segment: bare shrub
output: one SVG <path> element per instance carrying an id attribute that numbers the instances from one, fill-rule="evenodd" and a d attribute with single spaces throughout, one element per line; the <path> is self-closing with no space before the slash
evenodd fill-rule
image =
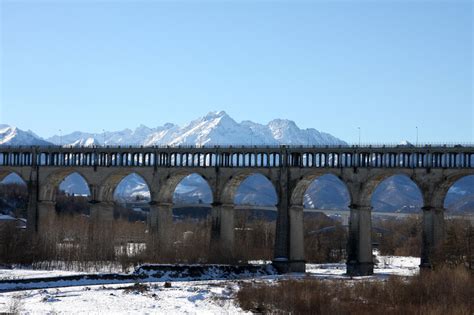
<path id="1" fill-rule="evenodd" d="M 432 261 L 435 267 L 447 265 L 454 266 L 459 266 L 459 265 L 468 267 L 470 270 L 474 270 L 474 227 L 469 219 L 451 219 L 445 221 L 445 229 L 446 235 L 445 240 L 442 245 L 435 250 Z"/>
<path id="2" fill-rule="evenodd" d="M 24 303 L 23 296 L 20 294 L 19 294 L 12 296 L 12 297 L 9 304 L 8 305 L 8 313 L 11 314 L 19 314 L 23 312 L 24 307 Z"/>
<path id="3" fill-rule="evenodd" d="M 18 218 L 26 218 L 27 216 L 28 193 L 26 185 L 17 183 L 9 183 L 7 184 L 0 184 L 0 213 L 8 214 L 8 212 L 13 208 L 13 215 Z"/>
<path id="4" fill-rule="evenodd" d="M 471 314 L 474 307 L 473 295 L 474 297 L 474 276 L 464 268 L 451 269 L 443 268 L 433 272 L 424 273 L 411 278 L 391 277 L 386 282 L 380 281 L 365 281 L 349 283 L 342 281 L 312 279 L 294 280 L 285 280 L 275 283 L 244 283 L 237 295 L 237 301 L 244 310 L 265 313 L 318 314 L 446 314 Z"/>
<path id="5" fill-rule="evenodd" d="M 339 262 L 346 259 L 347 236 L 347 232 L 340 222 L 338 222 L 322 214 L 308 213 L 304 213 L 304 240 L 305 258 L 307 262 L 317 263 L 330 262 Z"/>
<path id="6" fill-rule="evenodd" d="M 375 218 L 373 221 L 373 225 L 376 229 L 373 234 L 373 241 L 378 244 L 381 255 L 411 256 L 420 256 L 421 250 L 422 220 L 421 216 L 414 215 L 406 218 Z"/>
<path id="7" fill-rule="evenodd" d="M 133 283 L 135 284 L 128 286 L 115 288 L 118 290 L 124 290 L 124 293 L 143 293 L 141 294 L 148 292 L 150 288 L 147 284 L 137 283 Z"/>
<path id="8" fill-rule="evenodd" d="M 253 215 L 250 210 L 239 210 L 235 215 L 235 227 L 234 232 L 235 238 L 234 253 L 236 261 L 246 262 L 250 260 L 269 260 L 273 259 L 274 253 L 276 221 L 266 218 L 262 215 Z"/>

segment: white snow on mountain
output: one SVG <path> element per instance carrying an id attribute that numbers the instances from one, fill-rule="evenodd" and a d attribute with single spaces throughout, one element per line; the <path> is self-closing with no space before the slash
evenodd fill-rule
<path id="1" fill-rule="evenodd" d="M 29 130 L 28 131 L 24 131 L 16 127 L 2 124 L 0 126 L 0 145 L 9 145 L 13 146 L 24 145 L 50 145 L 52 144 L 44 140 Z"/>
<path id="2" fill-rule="evenodd" d="M 161 127 L 151 128 L 142 125 L 134 130 L 127 129 L 120 131 L 110 132 L 106 131 L 100 134 L 77 132 L 62 136 L 53 136 L 47 140 L 57 144 L 75 145 L 85 143 L 88 138 L 94 138 L 97 144 L 116 145 L 142 145 L 146 146 L 161 145 L 276 145 L 280 144 L 323 145 L 327 144 L 342 145 L 347 143 L 328 134 L 320 132 L 315 129 L 300 129 L 293 121 L 280 119 L 274 120 L 265 125 L 247 121 L 239 123 L 234 120 L 224 111 L 209 112 L 206 116 L 194 120 L 182 127 L 169 123 Z"/>
<path id="3" fill-rule="evenodd" d="M 99 141 L 96 139 L 92 137 L 88 137 L 90 138 L 82 139 L 82 138 L 77 140 L 71 144 L 70 145 L 70 146 L 75 147 L 90 147 L 100 145 Z"/>
<path id="4" fill-rule="evenodd" d="M 56 135 L 44 140 L 30 131 L 24 131 L 8 125 L 0 125 L 0 145 L 57 145 L 77 147 L 82 146 L 109 145 L 141 145 L 145 146 L 176 145 L 274 145 L 284 144 L 305 145 L 345 145 L 345 142 L 329 134 L 320 132 L 315 129 L 300 129 L 292 120 L 276 119 L 265 125 L 249 121 L 237 122 L 224 111 L 218 111 L 209 113 L 203 117 L 194 120 L 182 127 L 169 123 L 159 127 L 153 128 L 141 125 L 134 130 L 126 129 L 119 131 L 96 133 L 78 131 L 64 135 Z"/>
<path id="5" fill-rule="evenodd" d="M 399 145 L 402 146 L 414 146 L 412 143 L 407 140 L 404 140 L 400 142 Z"/>

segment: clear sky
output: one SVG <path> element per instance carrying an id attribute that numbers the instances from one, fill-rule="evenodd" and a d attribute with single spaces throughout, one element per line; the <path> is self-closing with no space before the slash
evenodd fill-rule
<path id="1" fill-rule="evenodd" d="M 414 141 L 418 125 L 420 142 L 474 142 L 473 61 L 473 5 L 471 0 L 422 1 L 412 0 L 390 1 L 211 1 L 70 1 L 0 1 L 1 52 L 0 85 L 0 122 L 35 131 L 45 137 L 57 134 L 60 128 L 64 134 L 77 130 L 96 132 L 134 128 L 141 124 L 154 127 L 170 122 L 182 124 L 214 110 L 226 110 L 236 121 L 249 120 L 265 123 L 274 118 L 289 118 L 304 128 L 312 127 L 351 142 L 357 142 L 357 127 L 361 126 L 362 142 L 397 142 L 404 139 Z"/>

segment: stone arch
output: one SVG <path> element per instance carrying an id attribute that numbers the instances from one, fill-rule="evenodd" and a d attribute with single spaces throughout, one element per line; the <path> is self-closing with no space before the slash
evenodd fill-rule
<path id="1" fill-rule="evenodd" d="M 430 206 L 440 209 L 444 209 L 444 203 L 448 192 L 451 187 L 459 180 L 465 177 L 469 176 L 474 175 L 474 170 L 470 170 L 468 171 L 464 171 L 454 172 L 445 176 L 443 181 L 439 183 L 434 191 L 430 201 Z"/>
<path id="2" fill-rule="evenodd" d="M 346 190 L 349 197 L 349 201 L 351 204 L 352 198 L 351 190 L 350 190 L 347 184 L 342 177 L 335 173 L 329 172 L 327 173 L 315 173 L 309 174 L 300 179 L 293 190 L 291 194 L 290 205 L 293 206 L 299 206 L 304 207 L 304 197 L 312 184 L 319 179 L 326 176 L 331 176 L 337 178 L 344 186 Z"/>
<path id="3" fill-rule="evenodd" d="M 210 185 L 207 179 L 206 179 L 201 175 L 197 173 L 193 173 L 184 177 L 179 181 L 174 190 L 173 195 L 173 204 L 181 204 L 185 203 L 200 204 L 206 205 L 208 206 L 212 204 L 214 200 L 214 196 Z M 185 184 L 188 184 L 188 187 L 195 187 L 204 189 L 204 193 L 199 196 L 199 194 L 191 196 L 188 195 L 188 200 L 181 200 L 178 198 L 182 198 L 179 189 L 185 187 Z M 202 193 L 202 190 L 197 192 Z"/>
<path id="4" fill-rule="evenodd" d="M 4 206 L 2 210 L 8 210 L 3 214 L 10 214 L 7 212 L 11 212 L 15 217 L 20 218 L 27 218 L 27 211 L 29 202 L 29 196 L 28 185 L 26 181 L 17 173 L 13 171 L 11 172 L 6 171 L 1 173 L 0 182 L 0 198 L 4 199 Z"/>
<path id="5" fill-rule="evenodd" d="M 0 171 L 0 183 L 1 183 L 6 179 L 9 177 L 13 176 L 21 180 L 23 184 L 27 185 L 27 181 L 18 173 L 14 171 L 5 170 L 3 171 L 4 170 Z"/>
<path id="6" fill-rule="evenodd" d="M 340 252 L 339 260 L 343 258 L 346 251 L 347 235 L 346 227 L 350 212 L 348 207 L 351 203 L 351 192 L 347 184 L 337 171 L 313 171 L 308 173 L 296 183 L 291 195 L 289 216 L 290 222 L 290 260 L 292 260 L 299 270 L 304 271 L 304 262 L 320 259 L 325 251 L 331 249 L 332 253 Z M 309 190 L 322 184 L 317 181 L 322 179 L 323 184 L 326 182 L 331 187 L 340 185 L 343 190 L 341 192 L 347 199 L 345 203 L 345 209 L 337 208 L 337 210 L 345 210 L 345 214 L 335 211 L 342 222 L 336 219 L 326 212 L 321 213 L 322 207 L 306 207 Z M 328 235 L 317 232 L 321 230 L 330 230 L 335 233 L 327 234 Z M 336 209 L 336 207 L 329 207 L 325 209 L 331 212 Z M 307 208 L 319 208 L 312 211 Z"/>
<path id="7" fill-rule="evenodd" d="M 237 205 L 250 206 L 257 206 L 276 207 L 278 204 L 278 196 L 274 184 L 265 176 L 261 174 L 257 173 L 248 176 L 243 180 L 237 188 L 235 197 L 233 203 Z M 255 188 L 262 188 L 257 190 L 259 191 L 255 191 Z M 247 183 L 253 185 L 244 185 Z M 243 190 L 247 188 L 247 191 Z M 266 192 L 268 195 L 264 195 Z"/>
<path id="8" fill-rule="evenodd" d="M 383 188 L 384 184 L 391 179 L 396 180 L 397 177 L 404 178 L 408 180 L 411 184 L 409 185 L 414 185 L 414 187 L 416 187 L 417 192 L 415 192 L 417 199 L 421 199 L 421 205 L 420 203 L 419 207 L 416 212 L 419 213 L 421 209 L 424 205 L 424 196 L 423 191 L 418 183 L 412 178 L 406 174 L 404 173 L 400 173 L 402 174 L 392 174 L 391 176 L 385 177 L 381 180 L 380 181 L 380 177 L 377 181 L 374 181 L 378 184 L 370 191 L 370 204 L 372 207 L 374 203 L 374 198 L 379 191 L 379 189 Z M 374 208 L 374 210 L 379 210 Z"/>
<path id="9" fill-rule="evenodd" d="M 137 171 L 132 171 L 124 169 L 117 169 L 107 177 L 101 184 L 95 197 L 99 201 L 114 202 L 114 194 L 117 187 L 122 181 L 123 179 L 132 174 L 135 174 L 141 178 L 145 182 L 147 186 L 150 191 L 150 199 L 153 200 L 155 194 L 152 186 L 149 179 L 141 173 Z"/>
<path id="10" fill-rule="evenodd" d="M 225 183 L 222 196 L 222 205 L 220 208 L 220 219 L 222 226 L 222 233 L 229 241 L 223 246 L 233 249 L 232 255 L 238 260 L 248 261 L 249 260 L 267 260 L 274 257 L 275 247 L 276 223 L 278 216 L 277 206 L 279 202 L 278 194 L 274 183 L 265 174 L 247 169 L 246 171 L 240 172 Z"/>
<path id="11" fill-rule="evenodd" d="M 151 200 L 151 189 L 149 185 L 145 179 L 139 174 L 134 172 L 132 172 L 122 178 L 115 186 L 113 194 L 113 199 L 116 203 L 117 202 L 119 198 L 119 194 L 121 193 L 120 189 L 126 189 L 122 186 L 126 185 L 126 181 L 129 180 L 133 181 L 138 184 L 141 182 L 145 184 L 149 194 L 148 198 L 145 196 L 144 200 L 148 201 L 149 203 Z"/>
<path id="12" fill-rule="evenodd" d="M 277 199 L 277 205 L 279 198 L 278 193 L 276 189 L 276 183 L 269 178 L 265 175 L 261 173 L 253 171 L 245 171 L 239 173 L 228 180 L 223 189 L 221 197 L 221 203 L 230 205 L 235 203 L 238 190 L 241 184 L 248 178 L 255 175 L 262 176 L 271 184 L 275 192 Z"/>
<path id="13" fill-rule="evenodd" d="M 354 204 L 362 206 L 370 206 L 371 204 L 373 193 L 382 182 L 391 177 L 399 175 L 407 177 L 417 186 L 423 197 L 422 185 L 418 182 L 417 178 L 412 170 L 395 170 L 391 171 L 383 170 L 376 170 L 379 171 L 370 176 L 366 179 L 365 183 L 361 185 L 360 190 L 357 194 L 353 192 L 352 200 Z"/>
<path id="14" fill-rule="evenodd" d="M 449 187 L 444 195 L 443 204 L 443 208 L 447 210 L 452 210 L 447 206 L 449 206 L 449 202 L 448 198 L 450 194 L 450 192 L 455 195 L 455 193 L 454 189 L 457 184 L 467 181 L 472 182 L 474 182 L 474 174 L 467 174 L 461 176 L 454 181 L 449 185 Z M 471 194 L 474 190 L 474 186 L 470 186 L 471 190 Z M 474 216 L 474 211 L 473 213 L 471 208 L 470 214 Z M 462 210 L 461 208 L 461 212 L 463 212 Z M 452 181 L 452 180 L 453 179 L 449 180 Z"/>
<path id="15" fill-rule="evenodd" d="M 209 187 L 210 191 L 211 191 L 212 199 L 215 200 L 214 192 L 212 188 L 207 177 L 200 172 L 181 171 L 172 174 L 163 184 L 160 188 L 157 201 L 161 203 L 168 204 L 173 204 L 174 194 L 178 185 L 182 182 L 183 179 L 193 174 L 197 174 L 203 179 L 204 179 Z"/>
<path id="16" fill-rule="evenodd" d="M 72 174 L 77 173 L 84 181 L 88 185 L 90 193 L 90 197 L 92 197 L 92 192 L 90 188 L 90 180 L 80 171 L 73 169 L 74 170 L 68 169 L 62 169 L 52 173 L 46 178 L 45 183 L 40 191 L 40 200 L 47 201 L 56 201 L 56 193 L 62 181 Z"/>

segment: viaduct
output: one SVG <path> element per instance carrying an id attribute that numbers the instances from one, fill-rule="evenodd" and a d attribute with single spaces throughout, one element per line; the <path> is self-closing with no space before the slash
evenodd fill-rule
<path id="1" fill-rule="evenodd" d="M 232 249 L 234 236 L 234 199 L 239 186 L 249 175 L 260 174 L 266 177 L 275 187 L 278 197 L 274 264 L 284 272 L 305 270 L 303 238 L 303 197 L 310 184 L 321 175 L 330 174 L 337 176 L 347 187 L 351 201 L 350 205 L 347 271 L 349 275 L 368 275 L 373 273 L 373 264 L 371 234 L 371 197 L 378 184 L 392 175 L 406 175 L 419 187 L 423 197 L 421 267 L 430 267 L 431 254 L 444 237 L 444 200 L 448 190 L 454 182 L 467 175 L 474 175 L 474 146 L 451 146 L 317 146 L 175 147 L 88 147 L 76 148 L 54 147 L 0 147 L 0 181 L 10 173 L 16 173 L 26 181 L 29 191 L 28 230 L 40 233 L 45 229 L 49 215 L 55 211 L 56 190 L 61 181 L 71 173 L 77 172 L 88 182 L 91 194 L 91 217 L 95 220 L 113 220 L 113 190 L 123 178 L 132 173 L 139 174 L 147 183 L 151 191 L 150 229 L 164 234 L 171 224 L 173 196 L 176 187 L 184 177 L 194 173 L 201 175 L 208 183 L 213 193 L 212 216 L 212 242 L 218 242 Z"/>

